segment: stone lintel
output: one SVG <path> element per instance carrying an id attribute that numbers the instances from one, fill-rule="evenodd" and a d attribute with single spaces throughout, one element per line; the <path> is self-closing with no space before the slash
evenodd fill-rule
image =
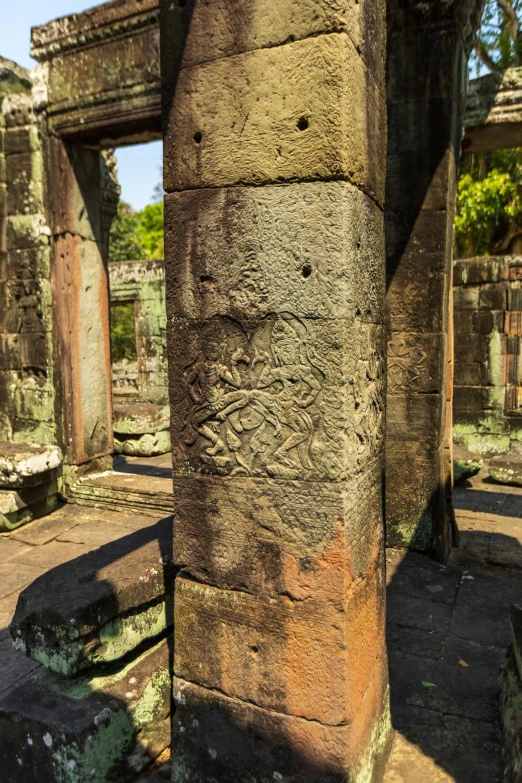
<path id="1" fill-rule="evenodd" d="M 508 68 L 503 72 L 488 74 L 470 82 L 466 107 L 464 149 L 468 152 L 485 152 L 504 148 L 519 147 L 522 139 L 522 67 Z"/>

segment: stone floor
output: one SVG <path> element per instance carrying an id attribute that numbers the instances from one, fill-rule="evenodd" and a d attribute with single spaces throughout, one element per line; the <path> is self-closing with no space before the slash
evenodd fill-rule
<path id="1" fill-rule="evenodd" d="M 385 783 L 500 783 L 501 738 L 498 715 L 498 674 L 509 639 L 508 608 L 511 603 L 522 602 L 522 489 L 492 484 L 484 471 L 454 493 L 462 545 L 454 552 L 447 568 L 418 555 L 388 550 L 388 634 L 393 723 L 396 731 L 393 749 L 386 771 Z M 66 504 L 49 516 L 0 537 L 0 653 L 1 657 L 0 694 L 19 683 L 38 666 L 13 649 L 7 629 L 20 591 L 42 572 L 158 519 L 154 514 Z M 170 482 L 169 457 L 151 459 L 121 458 L 115 463 L 116 473 L 134 476 L 144 492 L 150 491 L 152 478 Z M 162 783 L 168 779 L 168 762 L 163 758 L 163 763 L 140 778 L 140 783 Z"/>

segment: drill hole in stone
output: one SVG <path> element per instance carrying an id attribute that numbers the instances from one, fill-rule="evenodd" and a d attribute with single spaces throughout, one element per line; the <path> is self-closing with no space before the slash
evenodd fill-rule
<path id="1" fill-rule="evenodd" d="M 259 649 L 258 647 L 254 645 L 254 646 L 251 647 L 252 652 L 257 653 L 258 653 Z"/>
<path id="2" fill-rule="evenodd" d="M 298 120 L 297 125 L 299 131 L 303 131 L 309 128 L 309 122 L 307 118 L 303 116 Z"/>
<path id="3" fill-rule="evenodd" d="M 306 263 L 302 268 L 302 275 L 305 279 L 309 277 L 311 274 L 313 270 L 312 271 L 312 267 L 310 264 Z"/>
<path id="4" fill-rule="evenodd" d="M 202 132 L 198 131 L 194 134 L 193 138 L 195 142 L 195 143 L 200 144 L 202 140 Z"/>

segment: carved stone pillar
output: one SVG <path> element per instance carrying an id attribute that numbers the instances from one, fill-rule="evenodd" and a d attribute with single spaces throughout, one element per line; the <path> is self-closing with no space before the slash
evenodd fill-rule
<path id="1" fill-rule="evenodd" d="M 176 586 L 173 781 L 238 781 L 370 781 L 386 751 L 390 731 L 384 627 L 383 534 L 381 496 L 384 423 L 384 277 L 383 202 L 384 179 L 383 8 L 379 0 L 346 3 L 342 14 L 328 1 L 281 0 L 276 10 L 268 0 L 165 3 L 161 11 L 164 100 L 166 253 L 170 394 L 174 468 Z"/>
<path id="2" fill-rule="evenodd" d="M 457 163 L 460 147 L 467 72 L 467 51 L 482 8 L 481 0 L 463 0 L 453 3 L 418 4 L 410 0 L 394 0 L 388 3 L 388 59 L 387 68 L 388 146 L 386 193 L 388 376 L 386 452 L 386 523 L 388 544 L 432 553 L 443 561 L 448 555 L 451 540 L 450 499 L 445 497 L 445 485 L 449 487 L 447 436 L 445 441 L 446 404 L 448 397 L 448 340 L 451 261 Z"/>

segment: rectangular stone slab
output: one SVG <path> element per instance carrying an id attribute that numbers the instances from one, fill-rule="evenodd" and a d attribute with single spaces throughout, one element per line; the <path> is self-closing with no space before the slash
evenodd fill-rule
<path id="1" fill-rule="evenodd" d="M 132 779 L 167 747 L 170 741 L 170 705 L 169 642 L 164 640 L 123 666 L 107 668 L 93 676 L 66 680 L 44 669 L 16 689 L 11 690 L 0 702 L 0 758 L 3 780 L 10 783 L 42 783 L 46 781 L 63 781 L 69 783 L 123 783 Z"/>
<path id="2" fill-rule="evenodd" d="M 55 469 L 61 465 L 62 457 L 60 449 L 56 446 L 42 446 L 33 444 L 9 442 L 0 442 L 0 487 L 22 487 L 36 475 Z"/>
<path id="3" fill-rule="evenodd" d="M 169 599 L 172 595 L 175 569 L 172 560 L 173 517 L 168 517 L 156 524 L 119 539 L 53 569 L 36 580 L 22 593 L 10 629 L 16 646 L 30 657 L 62 675 L 71 676 L 81 669 L 98 662 L 119 659 L 144 641 L 164 631 L 174 621 Z"/>

